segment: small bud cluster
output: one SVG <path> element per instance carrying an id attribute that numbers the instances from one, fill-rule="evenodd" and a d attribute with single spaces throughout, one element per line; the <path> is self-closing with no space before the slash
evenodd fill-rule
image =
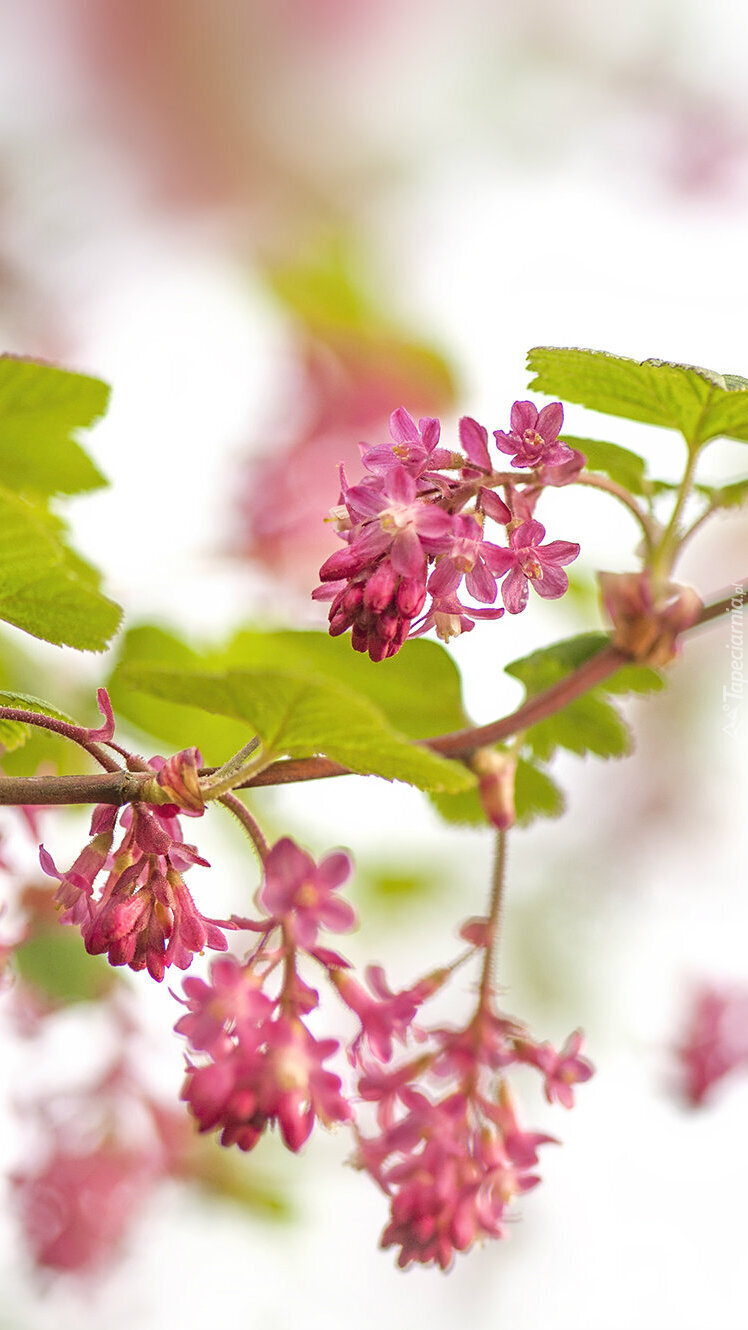
<path id="1" fill-rule="evenodd" d="M 204 811 L 197 799 L 197 770 L 202 759 L 194 747 L 168 760 L 153 758 L 150 764 L 157 787 L 173 802 L 130 804 L 122 811 L 111 805 L 96 806 L 91 823 L 92 839 L 65 874 L 58 871 L 48 850 L 40 846 L 40 859 L 43 870 L 60 883 L 55 899 L 62 910 L 61 923 L 79 925 L 88 953 L 107 954 L 111 965 L 124 965 L 136 971 L 146 968 L 153 978 L 161 982 L 166 968 L 173 964 L 184 970 L 206 946 L 225 952 L 227 945 L 223 930 L 228 924 L 201 915 L 184 881 L 183 873 L 194 864 L 209 866 L 193 846 L 184 842 L 178 816 L 180 810 L 196 817 Z M 105 870 L 107 875 L 100 895 L 94 899 L 94 881 Z M 112 849 L 117 818 L 124 834 L 116 849 Z"/>
<path id="2" fill-rule="evenodd" d="M 403 407 L 393 413 L 390 423 L 391 444 L 373 447 L 362 445 L 363 463 L 368 473 L 358 485 L 348 486 L 342 466 L 340 504 L 333 514 L 345 546 L 329 557 L 320 569 L 321 584 L 313 594 L 315 599 L 332 601 L 329 613 L 330 632 L 334 637 L 351 629 L 352 647 L 378 661 L 396 654 L 407 639 L 434 628 L 443 641 L 473 628 L 476 619 L 497 619 L 505 612 L 519 614 L 527 603 L 530 584 L 546 600 L 561 597 L 569 585 L 563 566 L 577 558 L 580 545 L 562 540 L 544 544 L 545 528 L 533 518 L 535 504 L 545 486 L 570 483 L 584 464 L 584 457 L 557 440 L 563 420 L 562 403 L 553 403 L 538 412 L 531 402 L 515 402 L 511 412 L 511 432 L 493 431 L 498 451 L 512 454 L 512 466 L 531 470 L 530 478 L 493 472 L 486 429 L 467 416 L 459 422 L 461 453 L 440 447 L 440 422 L 430 417 L 416 423 Z M 486 518 L 506 528 L 509 546 L 497 545 L 483 537 Z M 479 606 L 464 605 L 458 595 L 462 583 Z M 500 581 L 504 608 L 495 606 Z M 494 492 L 500 486 L 504 488 L 504 500 Z"/>

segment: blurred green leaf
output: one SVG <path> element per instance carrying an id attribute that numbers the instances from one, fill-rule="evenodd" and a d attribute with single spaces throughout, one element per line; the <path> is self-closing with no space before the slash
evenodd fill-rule
<path id="1" fill-rule="evenodd" d="M 361 774 L 375 774 L 387 779 L 399 779 L 423 789 L 459 790 L 470 787 L 476 778 L 464 767 L 414 745 L 390 726 L 384 714 L 364 697 L 337 683 L 298 674 L 260 670 L 232 671 L 220 674 L 165 670 L 132 665 L 122 669 L 119 679 L 150 695 L 198 707 L 206 711 L 245 721 L 250 731 L 259 735 L 267 749 L 280 755 L 299 758 L 321 753 Z"/>
<path id="2" fill-rule="evenodd" d="M 429 794 L 429 800 L 443 820 L 454 825 L 470 827 L 485 827 L 489 826 L 480 798 L 477 788 L 455 794 L 437 793 L 433 792 Z"/>
<path id="3" fill-rule="evenodd" d="M 48 509 L 45 501 L 54 494 L 73 494 L 100 486 L 105 480 L 72 437 L 74 429 L 87 427 L 105 411 L 109 390 L 101 381 L 53 367 L 11 357 L 0 358 L 0 618 L 43 640 L 84 650 L 103 651 L 119 625 L 120 609 L 100 592 L 100 575 L 68 546 L 65 523 Z"/>
<path id="4" fill-rule="evenodd" d="M 515 808 L 518 826 L 524 827 L 529 825 L 538 817 L 558 818 L 564 812 L 565 802 L 563 792 L 553 779 L 536 764 L 520 759 L 517 765 L 515 784 Z"/>
<path id="5" fill-rule="evenodd" d="M 587 460 L 587 470 L 602 473 L 634 494 L 643 495 L 647 488 L 645 480 L 646 463 L 644 458 L 632 451 L 616 444 L 563 434 L 563 441 L 570 447 L 583 453 Z"/>
<path id="6" fill-rule="evenodd" d="M 0 474 L 4 487 L 21 493 L 48 497 L 57 494 L 72 495 L 95 489 L 108 484 L 98 469 L 73 437 L 74 431 L 89 427 L 106 412 L 110 388 L 100 380 L 53 366 L 10 356 L 0 356 Z"/>
<path id="7" fill-rule="evenodd" d="M 748 497 L 748 477 L 714 489 L 712 501 L 715 507 L 724 508 L 740 507 Z"/>
<path id="8" fill-rule="evenodd" d="M 528 353 L 528 369 L 534 373 L 530 388 L 604 413 L 679 430 L 692 445 L 702 444 L 719 436 L 748 441 L 748 386 L 737 376 L 727 376 L 695 366 L 651 360 L 641 362 L 603 352 L 577 348 L 536 347 Z"/>
<path id="9" fill-rule="evenodd" d="M 223 656 L 227 666 L 261 668 L 270 660 L 280 669 L 301 670 L 339 683 L 366 697 L 378 707 L 398 730 L 414 739 L 423 739 L 466 726 L 469 722 L 462 704 L 460 674 L 451 656 L 442 646 L 434 642 L 419 640 L 407 643 L 409 648 L 386 662 L 374 663 L 365 655 L 352 651 L 347 638 L 333 638 L 326 632 L 285 632 L 269 633 L 242 629 L 229 644 Z"/>
<path id="10" fill-rule="evenodd" d="M 541 761 L 548 761 L 559 746 L 580 756 L 590 753 L 600 757 L 619 757 L 630 751 L 631 741 L 630 732 L 615 707 L 606 700 L 606 694 L 645 693 L 660 690 L 664 685 L 660 675 L 648 667 L 625 665 L 604 683 L 566 705 L 563 709 L 525 731 L 525 741 L 534 758 Z M 506 672 L 524 684 L 529 698 L 559 682 L 598 652 L 609 640 L 605 633 L 585 633 L 553 644 L 507 666 Z"/>
<path id="11" fill-rule="evenodd" d="M 23 942 L 13 951 L 13 964 L 21 979 L 38 990 L 49 1000 L 56 1004 L 66 1005 L 79 1002 L 98 1000 L 109 992 L 119 980 L 119 976 L 103 957 L 87 955 L 78 930 L 58 925 L 53 931 L 43 931 Z"/>

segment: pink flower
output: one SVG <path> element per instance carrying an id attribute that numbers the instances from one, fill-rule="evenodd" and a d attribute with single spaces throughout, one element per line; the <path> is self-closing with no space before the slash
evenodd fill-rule
<path id="1" fill-rule="evenodd" d="M 355 926 L 356 916 L 350 904 L 333 894 L 349 878 L 352 866 L 349 856 L 340 850 L 324 857 L 319 866 L 287 836 L 274 844 L 265 861 L 264 879 L 259 896 L 261 903 L 272 917 L 283 923 L 294 943 L 308 950 L 314 947 L 319 929 L 323 928 L 336 932 L 347 932 Z"/>
<path id="2" fill-rule="evenodd" d="M 510 535 L 510 548 L 492 557 L 492 569 L 498 576 L 509 573 L 502 585 L 502 596 L 507 610 L 513 614 L 519 613 L 526 607 L 530 581 L 541 598 L 557 599 L 568 589 L 568 578 L 561 566 L 575 560 L 580 550 L 579 544 L 563 541 L 554 541 L 546 545 L 539 544 L 545 535 L 545 528 L 538 521 L 530 520 L 520 524 Z"/>
<path id="3" fill-rule="evenodd" d="M 389 1061 L 392 1055 L 392 1039 L 403 1040 L 419 1006 L 418 995 L 411 990 L 393 993 L 387 985 L 383 969 L 379 966 L 368 966 L 366 973 L 367 980 L 375 996 L 371 998 L 365 990 L 346 970 L 330 970 L 330 978 L 344 1002 L 358 1017 L 361 1023 L 361 1030 L 351 1046 L 351 1061 L 359 1061 L 362 1043 L 365 1039 L 373 1056 L 380 1061 Z"/>
<path id="4" fill-rule="evenodd" d="M 245 1151 L 253 1148 L 268 1125 L 278 1123 L 284 1142 L 295 1153 L 310 1135 L 317 1117 L 326 1125 L 351 1120 L 352 1110 L 340 1092 L 340 1078 L 323 1068 L 323 1063 L 340 1047 L 335 1040 L 315 1041 L 301 1022 L 282 1018 L 258 1025 L 250 1042 L 245 1031 L 239 1043 L 206 1066 L 189 1066 L 182 1093 L 203 1132 L 220 1129 L 222 1145 L 236 1144 Z"/>
<path id="5" fill-rule="evenodd" d="M 480 608 L 465 605 L 454 595 L 433 597 L 432 603 L 426 615 L 411 628 L 409 637 L 420 636 L 434 627 L 440 640 L 447 642 L 465 632 L 473 631 L 475 620 L 496 620 L 504 615 L 504 607 Z"/>
<path id="6" fill-rule="evenodd" d="M 502 453 L 513 454 L 511 461 L 515 467 L 557 466 L 573 460 L 572 450 L 557 440 L 563 421 L 563 405 L 559 402 L 547 404 L 539 413 L 532 402 L 522 401 L 513 403 L 511 411 L 511 432 L 493 431 L 497 446 Z"/>
<path id="7" fill-rule="evenodd" d="M 144 1197 L 155 1178 L 151 1153 L 102 1144 L 77 1154 L 59 1146 L 39 1171 L 18 1173 L 12 1179 L 23 1229 L 36 1265 L 56 1271 L 90 1273 L 110 1263 L 118 1254 L 129 1229 L 142 1208 Z"/>
<path id="8" fill-rule="evenodd" d="M 393 444 L 370 447 L 362 444 L 362 459 L 367 471 L 378 476 L 385 476 L 400 466 L 418 482 L 431 468 L 447 465 L 452 455 L 447 450 L 438 447 L 440 436 L 440 421 L 430 417 L 421 418 L 417 425 L 406 409 L 402 407 L 391 413 L 389 427 Z"/>
<path id="9" fill-rule="evenodd" d="M 473 516 L 461 514 L 454 518 L 450 547 L 438 560 L 427 584 L 428 589 L 434 597 L 446 596 L 456 592 L 464 576 L 468 594 L 482 602 L 491 604 L 495 599 L 497 592 L 496 576 L 492 572 L 495 560 L 500 568 L 504 552 L 503 548 L 484 540 L 480 524 Z"/>
<path id="10" fill-rule="evenodd" d="M 212 961 L 210 968 L 210 984 L 199 978 L 190 976 L 182 982 L 186 999 L 184 1003 L 189 1009 L 188 1014 L 180 1018 L 175 1027 L 176 1032 L 187 1037 L 195 1050 L 209 1051 L 228 1047 L 230 1034 L 241 1040 L 252 1036 L 258 1023 L 270 1016 L 275 1003 L 260 991 L 261 982 L 252 971 L 242 966 L 233 956 Z"/>
<path id="11" fill-rule="evenodd" d="M 584 1036 L 578 1029 L 569 1036 L 560 1052 L 556 1052 L 549 1043 L 537 1045 L 529 1059 L 543 1072 L 545 1079 L 545 1094 L 549 1103 L 558 1102 L 567 1109 L 573 1107 L 573 1085 L 586 1082 L 593 1075 L 594 1069 L 591 1063 L 579 1054 Z"/>
<path id="12" fill-rule="evenodd" d="M 677 1051 L 683 1077 L 683 1088 L 687 1100 L 693 1107 L 703 1104 L 714 1086 L 732 1071 L 742 1068 L 748 1071 L 748 990 L 744 987 L 718 987 L 706 986 L 694 995 L 684 1038 Z"/>

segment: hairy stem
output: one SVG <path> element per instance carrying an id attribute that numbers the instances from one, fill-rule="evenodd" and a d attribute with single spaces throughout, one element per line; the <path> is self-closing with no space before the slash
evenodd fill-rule
<path id="1" fill-rule="evenodd" d="M 506 831 L 499 831 L 497 835 L 495 857 L 488 917 L 488 936 L 480 984 L 479 1008 L 485 1007 L 492 993 L 501 914 L 506 877 L 507 850 L 508 838 Z"/>
<path id="2" fill-rule="evenodd" d="M 238 797 L 232 793 L 227 793 L 220 797 L 219 802 L 231 812 L 239 822 L 246 833 L 256 851 L 261 864 L 263 864 L 269 851 L 269 846 L 259 826 L 250 812 Z"/>

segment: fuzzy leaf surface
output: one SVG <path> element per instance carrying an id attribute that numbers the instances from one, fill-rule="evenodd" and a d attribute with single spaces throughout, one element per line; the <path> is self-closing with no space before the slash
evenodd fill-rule
<path id="1" fill-rule="evenodd" d="M 341 685 L 299 673 L 259 670 L 237 670 L 216 674 L 174 671 L 132 665 L 121 670 L 121 681 L 152 696 L 174 701 L 244 722 L 250 733 L 257 733 L 267 749 L 280 756 L 303 757 L 322 754 L 360 774 L 374 774 L 390 780 L 401 780 L 426 790 L 458 791 L 474 784 L 475 778 L 466 768 L 410 743 L 407 738 L 392 728 L 384 714 L 366 698 Z"/>
<path id="2" fill-rule="evenodd" d="M 536 347 L 528 353 L 528 369 L 534 373 L 530 388 L 604 413 L 679 430 L 691 444 L 702 444 L 719 436 L 748 441 L 748 387 L 743 379 L 690 365 L 650 360 L 641 362 L 603 352 L 577 348 Z"/>

